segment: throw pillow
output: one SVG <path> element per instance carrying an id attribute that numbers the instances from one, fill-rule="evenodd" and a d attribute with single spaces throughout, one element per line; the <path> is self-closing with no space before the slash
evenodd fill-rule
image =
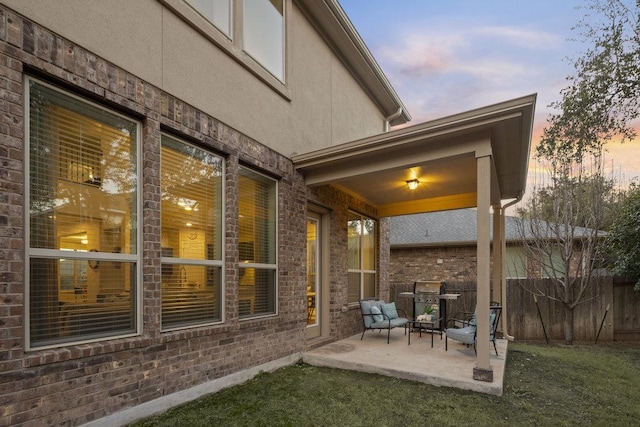
<path id="1" fill-rule="evenodd" d="M 374 322 L 379 322 L 384 320 L 384 316 L 383 316 L 381 311 L 379 307 L 377 306 L 372 306 L 371 308 L 371 312 L 373 315 Z"/>
<path id="2" fill-rule="evenodd" d="M 398 315 L 396 307 L 394 302 L 390 302 L 392 303 L 384 304 L 381 307 L 381 309 L 382 313 L 389 317 L 391 319 L 399 318 L 398 317 Z"/>

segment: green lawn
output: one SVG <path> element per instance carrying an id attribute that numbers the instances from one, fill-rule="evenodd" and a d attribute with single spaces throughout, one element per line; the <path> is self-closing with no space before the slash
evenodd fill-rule
<path id="1" fill-rule="evenodd" d="M 357 372 L 315 367 L 302 364 L 281 369 L 273 373 L 263 374 L 245 384 L 228 389 L 173 409 L 159 416 L 139 422 L 136 426 L 401 426 L 609 426 L 640 426 L 640 344 L 561 347 L 510 343 L 505 375 L 504 396 L 498 397 Z"/>

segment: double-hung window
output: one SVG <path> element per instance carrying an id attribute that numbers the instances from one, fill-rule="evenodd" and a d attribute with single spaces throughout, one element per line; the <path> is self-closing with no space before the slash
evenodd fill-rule
<path id="1" fill-rule="evenodd" d="M 239 317 L 244 318 L 276 314 L 277 300 L 277 189 L 277 181 L 242 166 L 239 173 L 238 224 L 239 274 L 238 296 L 239 306 Z"/>
<path id="2" fill-rule="evenodd" d="M 281 86 L 285 81 L 285 48 L 286 6 L 289 0 L 161 0 L 218 45 L 274 87 Z"/>
<path id="3" fill-rule="evenodd" d="M 27 78 L 26 87 L 28 103 L 27 153 L 27 251 L 28 257 L 27 280 L 27 348 L 41 348 L 138 333 L 139 257 L 139 124 L 114 112 L 35 80 Z"/>
<path id="4" fill-rule="evenodd" d="M 376 270 L 375 268 L 376 262 L 376 221 L 372 219 L 353 212 L 349 212 L 348 223 L 348 302 L 353 303 L 362 298 L 375 297 Z"/>
<path id="5" fill-rule="evenodd" d="M 161 156 L 161 230 L 162 310 L 161 322 L 163 330 L 222 321 L 223 294 L 222 277 L 222 244 L 224 233 L 222 220 L 224 163 L 222 158 L 204 150 L 167 136 L 163 134 Z"/>

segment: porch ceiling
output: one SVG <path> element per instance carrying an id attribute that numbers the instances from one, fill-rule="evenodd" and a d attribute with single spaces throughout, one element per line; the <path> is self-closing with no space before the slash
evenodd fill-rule
<path id="1" fill-rule="evenodd" d="M 308 186 L 332 185 L 361 198 L 377 208 L 380 217 L 433 211 L 475 207 L 477 187 L 476 158 L 491 155 L 493 167 L 491 190 L 492 203 L 515 198 L 524 193 L 526 182 L 536 95 L 528 96 L 377 135 L 371 137 L 294 156 L 295 167 L 303 173 Z M 409 190 L 406 180 L 417 179 L 421 182 L 416 190 Z"/>

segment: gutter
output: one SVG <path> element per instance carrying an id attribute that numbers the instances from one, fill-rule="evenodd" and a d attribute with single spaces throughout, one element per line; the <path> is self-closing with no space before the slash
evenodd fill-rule
<path id="1" fill-rule="evenodd" d="M 400 106 L 397 111 L 389 116 L 386 117 L 384 123 L 384 132 L 388 132 L 390 129 L 390 122 L 397 118 L 402 114 L 403 110 L 402 106 Z"/>

